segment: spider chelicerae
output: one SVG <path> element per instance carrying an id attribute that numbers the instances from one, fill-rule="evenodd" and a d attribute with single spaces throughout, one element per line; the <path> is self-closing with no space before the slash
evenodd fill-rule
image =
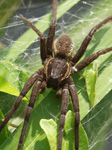
<path id="1" fill-rule="evenodd" d="M 79 104 L 78 96 L 75 85 L 74 84 L 71 76 L 77 73 L 81 70 L 87 66 L 101 55 L 106 53 L 112 51 L 112 47 L 107 48 L 99 51 L 96 53 L 89 56 L 80 62 L 81 63 L 76 64 L 80 59 L 83 55 L 95 32 L 105 24 L 111 20 L 112 20 L 112 16 L 107 17 L 107 18 L 98 24 L 94 27 L 92 29 L 83 41 L 79 49 L 76 54 L 72 57 L 72 53 L 74 49 L 74 45 L 69 35 L 65 34 L 62 35 L 54 41 L 55 32 L 56 26 L 56 18 L 57 0 L 53 0 L 53 2 L 52 9 L 53 7 L 52 19 L 47 38 L 46 40 L 45 37 L 31 22 L 26 19 L 21 15 L 20 16 L 24 22 L 25 22 L 39 35 L 40 39 L 40 51 L 42 62 L 44 66 L 44 67 L 35 72 L 28 80 L 24 86 L 19 96 L 15 102 L 14 105 L 10 111 L 5 119 L 0 126 L 0 131 L 3 129 L 13 114 L 17 109 L 19 106 L 22 99 L 27 93 L 30 89 L 33 85 L 33 87 L 29 103 L 26 112 L 24 123 L 21 134 L 18 146 L 18 150 L 21 150 L 25 135 L 27 127 L 28 121 L 29 121 L 32 109 L 34 106 L 38 93 L 42 93 L 45 91 L 46 87 L 51 88 L 52 88 L 57 91 L 56 96 L 59 97 L 62 95 L 61 115 L 60 119 L 59 128 L 58 142 L 57 149 L 60 150 L 62 149 L 62 142 L 63 132 L 65 121 L 65 116 L 66 114 L 69 101 L 69 91 L 71 97 L 74 111 L 75 115 L 75 150 L 79 150 L 79 125 L 80 121 Z M 53 54 L 54 52 L 54 56 L 53 58 Z"/>

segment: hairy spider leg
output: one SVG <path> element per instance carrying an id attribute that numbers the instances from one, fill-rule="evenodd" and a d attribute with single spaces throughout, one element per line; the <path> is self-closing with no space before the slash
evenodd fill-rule
<path id="1" fill-rule="evenodd" d="M 42 61 L 42 63 L 43 65 L 46 58 L 47 58 L 46 45 L 46 40 L 44 35 L 35 27 L 33 23 L 32 23 L 28 20 L 26 18 L 25 19 L 21 13 L 20 15 L 21 19 L 26 23 L 37 33 L 40 38 L 40 53 Z"/>
<path id="2" fill-rule="evenodd" d="M 9 112 L 8 114 L 0 126 L 0 133 L 1 131 L 5 126 L 9 120 L 12 116 L 19 106 L 22 99 L 27 93 L 33 85 L 38 78 L 41 72 L 43 72 L 43 69 L 40 69 L 32 75 L 25 84 L 20 94 L 14 104 L 12 108 Z"/>
<path id="3" fill-rule="evenodd" d="M 112 47 L 111 47 L 104 49 L 97 52 L 89 56 L 83 60 L 74 67 L 72 67 L 72 72 L 71 70 L 72 74 L 73 74 L 78 72 L 87 66 L 93 61 L 99 57 L 99 56 L 112 51 Z"/>
<path id="4" fill-rule="evenodd" d="M 62 141 L 64 126 L 65 122 L 65 118 L 66 114 L 69 101 L 69 97 L 68 84 L 65 84 L 63 88 L 62 94 L 62 98 L 61 111 L 61 115 L 60 119 L 59 128 L 58 143 L 58 150 L 62 150 Z"/>
<path id="5" fill-rule="evenodd" d="M 26 23 L 39 35 L 40 39 L 40 51 L 42 62 L 43 65 L 45 60 L 45 59 L 50 56 L 52 56 L 52 47 L 55 34 L 56 24 L 56 20 L 57 22 L 56 17 L 57 1 L 58 0 L 53 0 L 52 11 L 53 9 L 52 13 L 53 11 L 52 15 L 52 19 L 50 27 L 48 34 L 47 40 L 47 44 L 46 41 L 45 36 L 35 27 L 33 23 L 30 22 L 30 21 L 23 17 L 24 16 L 20 14 L 21 19 Z"/>
<path id="6" fill-rule="evenodd" d="M 30 99 L 26 113 L 23 126 L 20 138 L 18 148 L 18 150 L 21 150 L 22 144 L 24 140 L 25 135 L 27 127 L 27 125 L 29 121 L 32 109 L 34 106 L 36 99 L 37 96 L 42 83 L 41 79 L 40 81 L 39 79 L 35 84 L 32 90 L 31 96 Z"/>
<path id="7" fill-rule="evenodd" d="M 56 96 L 58 99 L 61 97 L 63 89 L 61 88 L 57 91 Z"/>
<path id="8" fill-rule="evenodd" d="M 57 0 L 53 0 L 52 11 L 52 18 L 49 30 L 47 38 L 47 56 L 52 56 L 52 47 L 55 34 L 56 24 L 57 21 L 56 16 L 57 4 Z"/>
<path id="9" fill-rule="evenodd" d="M 87 48 L 87 47 L 91 40 L 96 31 L 111 20 L 112 20 L 112 15 L 108 17 L 94 27 L 93 27 L 89 33 L 83 41 L 80 47 L 75 55 L 71 60 L 71 63 L 73 67 L 79 60 L 83 55 Z"/>
<path id="10" fill-rule="evenodd" d="M 39 91 L 40 94 L 44 93 L 45 89 L 46 89 L 47 85 L 46 81 L 43 81 L 41 87 L 41 89 Z"/>
<path id="11" fill-rule="evenodd" d="M 72 101 L 73 105 L 73 107 L 75 115 L 75 144 L 74 147 L 75 145 L 75 150 L 78 150 L 79 148 L 79 126 L 80 120 L 79 105 L 79 101 L 77 91 L 72 79 L 71 77 L 71 83 L 69 84 L 69 88 Z"/>

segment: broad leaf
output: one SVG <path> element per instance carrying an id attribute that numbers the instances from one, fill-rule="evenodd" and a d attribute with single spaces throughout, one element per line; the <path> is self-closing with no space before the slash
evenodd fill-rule
<path id="1" fill-rule="evenodd" d="M 24 33 L 15 43 L 16 44 L 13 44 L 8 51 L 8 53 L 6 59 L 7 60 L 13 61 L 14 62 L 20 54 L 21 54 L 36 40 L 38 36 L 32 29 L 30 29 Z M 67 0 L 63 2 L 59 5 L 58 9 L 57 18 L 58 19 L 67 11 L 77 3 L 78 3 L 79 0 L 71 0 L 67 1 Z M 49 13 L 42 18 L 42 19 L 38 21 L 35 25 L 37 28 L 38 29 L 43 33 L 44 32 L 47 30 L 50 24 L 49 25 L 49 20 L 51 16 L 51 12 Z M 19 43 L 23 42 L 22 43 L 24 44 L 17 44 Z M 42 23 L 45 22 L 47 23 Z M 65 9 L 62 9 L 63 8 Z"/>
<path id="2" fill-rule="evenodd" d="M 97 76 L 97 65 L 94 61 L 94 63 L 92 63 L 88 66 L 86 68 L 85 73 L 85 77 L 86 87 L 89 99 L 90 100 L 91 108 L 94 106 L 95 96 L 95 87 Z"/>
<path id="3" fill-rule="evenodd" d="M 8 22 L 12 16 L 15 11 L 16 13 L 16 11 L 19 7 L 21 3 L 21 1 L 19 0 L 10 0 L 10 4 L 8 1 L 9 0 L 2 0 L 0 3 L 0 29 L 3 27 L 5 27 L 5 26 Z M 0 35 L 0 37 L 3 33 L 5 29 L 5 28 L 2 30 L 0 30 Z M 14 8 L 16 9 L 11 9 Z"/>
<path id="4" fill-rule="evenodd" d="M 91 150 L 97 150 L 95 149 L 102 150 L 108 149 L 107 144 L 107 143 L 111 145 L 111 140 L 112 134 L 111 136 L 112 119 L 112 89 L 99 103 L 99 104 L 94 107 L 82 121 L 83 126 L 86 132 L 89 139 L 90 147 Z M 109 140 L 110 138 L 110 142 Z"/>
<path id="5" fill-rule="evenodd" d="M 15 102 L 16 98 L 11 95 L 17 96 L 17 92 L 20 92 L 24 84 L 30 75 L 31 74 L 39 68 L 41 67 L 40 57 L 35 54 L 31 55 L 31 53 L 27 53 L 27 47 L 36 39 L 37 35 L 30 29 L 22 36 L 13 44 L 12 44 L 11 48 L 7 50 L 7 53 L 4 53 L 4 58 L 8 60 L 8 62 L 1 62 L 0 69 L 0 74 L 2 78 L 0 79 L 5 79 L 4 84 L 0 88 L 4 95 L 4 100 L 1 95 L 1 104 L 4 106 L 10 102 L 13 97 Z M 79 47 L 84 38 L 92 27 L 111 14 L 112 0 L 106 0 L 92 1 L 85 4 L 82 0 L 78 3 L 78 1 L 69 1 L 65 0 L 60 9 L 61 10 L 59 13 L 61 18 L 62 12 L 66 13 L 61 21 L 64 24 L 57 23 L 58 27 L 57 29 L 56 36 L 62 33 L 69 33 L 76 47 L 77 51 Z M 46 136 L 42 130 L 39 125 L 41 119 L 53 119 L 59 120 L 61 100 L 56 99 L 56 92 L 52 91 L 48 92 L 43 95 L 39 95 L 38 100 L 32 113 L 30 121 L 28 127 L 25 140 L 24 142 L 23 149 L 27 150 L 38 149 L 49 150 L 49 144 Z M 95 93 L 96 97 L 94 103 L 95 105 L 103 99 L 109 92 L 112 88 L 112 65 L 111 60 L 112 54 L 111 52 L 104 55 L 97 59 L 98 65 L 98 77 L 96 82 Z M 112 34 L 111 22 L 106 25 L 100 30 L 96 33 L 88 47 L 86 52 L 82 59 L 93 53 L 97 51 L 111 46 L 112 40 L 111 36 Z M 81 120 L 87 115 L 91 108 L 85 86 L 85 81 L 83 77 L 83 71 L 78 74 L 73 76 L 74 82 L 76 86 L 78 92 L 80 107 L 80 112 Z M 22 120 L 23 116 L 19 118 L 18 116 L 14 117 L 15 123 L 19 124 L 21 123 L 20 127 L 14 132 L 5 140 L 0 147 L 1 150 L 7 150 L 15 148 L 16 150 L 18 143 L 19 139 L 23 122 Z M 50 23 L 50 16 L 48 16 L 48 21 L 43 24 L 44 18 L 36 24 L 42 25 L 41 29 L 39 25 L 39 28 L 42 32 L 46 30 Z M 71 102 L 69 103 L 69 109 L 73 110 Z M 95 113 L 87 122 L 96 115 Z M 9 61 L 16 61 L 11 64 Z M 92 134 L 92 127 L 89 133 Z M 84 7 L 84 11 L 79 11 Z M 70 12 L 65 12 L 70 9 L 71 8 Z M 106 100 L 108 101 L 109 97 L 107 96 Z M 76 4 L 72 9 L 71 7 L 75 4 Z M 26 60 L 24 56 L 28 56 Z M 66 19 L 67 24 L 64 23 Z M 93 6 L 90 7 L 89 3 Z M 86 9 L 85 6 L 89 6 Z M 7 97 L 7 93 L 10 94 Z M 88 135 L 89 139 L 91 137 Z M 17 119 L 20 118 L 20 121 Z M 66 18 L 64 21 L 64 17 Z M 12 104 L 11 102 L 10 108 Z M 21 40 L 23 43 L 22 45 Z M 4 112 L 7 113 L 7 111 Z"/>
<path id="6" fill-rule="evenodd" d="M 74 116 L 73 112 L 69 111 L 68 112 L 66 115 L 65 127 L 63 140 L 62 146 L 62 150 L 66 150 L 71 149 L 69 150 L 74 150 L 74 131 L 75 133 L 74 128 Z M 54 122 L 56 121 L 50 120 L 52 119 L 48 120 L 42 119 L 40 122 L 40 124 L 46 135 L 50 146 L 50 150 L 57 150 L 57 146 L 58 132 L 58 125 Z M 79 136 L 80 134 L 79 141 L 80 145 L 78 146 L 80 147 L 79 150 L 88 150 L 88 140 L 85 132 L 84 131 L 83 127 L 82 127 L 80 123 L 79 132 Z"/>

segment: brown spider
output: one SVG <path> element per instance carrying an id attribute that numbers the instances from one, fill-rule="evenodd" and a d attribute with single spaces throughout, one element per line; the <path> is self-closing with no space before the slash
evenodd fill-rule
<path id="1" fill-rule="evenodd" d="M 79 104 L 78 95 L 74 84 L 71 76 L 77 73 L 84 68 L 101 55 L 106 53 L 112 51 L 112 47 L 107 48 L 99 51 L 96 53 L 89 56 L 85 59 L 80 62 L 81 63 L 76 64 L 80 59 L 83 55 L 95 32 L 105 24 L 111 20 L 112 20 L 112 15 L 108 17 L 93 28 L 92 29 L 83 41 L 80 47 L 75 56 L 72 57 L 72 53 L 74 48 L 74 46 L 70 37 L 66 34 L 61 35 L 53 44 L 54 35 L 55 37 L 56 20 L 56 16 L 57 0 L 53 0 L 53 10 L 52 19 L 47 38 L 47 42 L 44 36 L 31 22 L 26 19 L 21 15 L 20 16 L 23 20 L 25 22 L 40 36 L 40 49 L 42 62 L 44 66 L 44 68 L 42 68 L 35 72 L 28 80 L 24 86 L 21 92 L 14 105 L 10 111 L 5 119 L 0 126 L 0 131 L 3 129 L 13 114 L 17 109 L 22 99 L 33 85 L 34 84 L 25 117 L 24 123 L 21 134 L 18 147 L 18 150 L 21 150 L 25 135 L 28 122 L 30 118 L 31 112 L 36 100 L 36 98 L 39 92 L 42 93 L 44 92 L 46 87 L 56 89 L 58 90 L 56 94 L 58 98 L 62 95 L 61 115 L 60 120 L 59 129 L 58 144 L 57 149 L 60 150 L 62 149 L 62 139 L 65 120 L 65 116 L 66 114 L 69 101 L 69 90 L 72 101 L 75 114 L 75 150 L 79 150 L 79 125 L 80 121 Z M 53 55 L 53 51 L 54 53 L 54 58 Z"/>

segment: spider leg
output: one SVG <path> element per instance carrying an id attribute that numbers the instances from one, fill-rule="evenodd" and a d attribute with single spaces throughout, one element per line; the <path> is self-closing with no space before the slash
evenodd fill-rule
<path id="1" fill-rule="evenodd" d="M 62 91 L 62 88 L 61 88 L 57 91 L 56 96 L 58 99 L 61 97 L 63 89 Z"/>
<path id="2" fill-rule="evenodd" d="M 36 99 L 37 96 L 42 83 L 41 79 L 40 81 L 39 79 L 35 84 L 32 91 L 29 104 L 27 109 L 25 117 L 23 126 L 20 138 L 18 148 L 18 150 L 21 150 L 22 144 L 24 140 L 25 134 L 26 133 L 27 125 L 29 121 L 32 109 L 34 106 Z"/>
<path id="3" fill-rule="evenodd" d="M 44 93 L 45 89 L 46 89 L 47 85 L 46 81 L 43 81 L 42 84 L 41 89 L 39 91 L 40 94 Z"/>
<path id="4" fill-rule="evenodd" d="M 71 81 L 70 85 L 69 83 L 69 88 L 72 101 L 75 114 L 75 150 L 78 150 L 79 148 L 79 128 L 80 118 L 79 107 L 79 103 L 77 91 L 75 86 L 72 80 Z"/>
<path id="5" fill-rule="evenodd" d="M 93 36 L 97 30 L 107 23 L 111 20 L 112 20 L 112 15 L 108 17 L 104 20 L 91 29 L 91 30 L 84 40 L 83 41 L 80 47 L 75 55 L 72 59 L 71 62 L 72 66 L 73 66 L 77 63 L 84 53 Z"/>
<path id="6" fill-rule="evenodd" d="M 43 73 L 43 69 L 40 69 L 32 75 L 25 84 L 20 94 L 14 104 L 12 108 L 9 112 L 5 119 L 0 126 L 0 133 L 1 131 L 5 126 L 9 120 L 12 116 L 15 111 L 16 111 L 19 106 L 22 99 L 27 93 L 32 86 L 38 78 L 41 73 L 42 71 Z"/>
<path id="7" fill-rule="evenodd" d="M 89 56 L 83 60 L 74 67 L 72 67 L 72 74 L 79 72 L 81 70 L 87 66 L 93 61 L 99 57 L 99 56 L 109 52 L 112 51 L 112 47 L 111 47 L 104 49 L 97 52 L 96 53 Z"/>
<path id="8" fill-rule="evenodd" d="M 50 56 L 48 55 L 52 56 L 52 50 L 53 40 L 55 35 L 56 23 L 57 22 L 56 17 L 57 1 L 58 0 L 53 0 L 52 11 L 52 19 L 48 34 L 47 39 L 47 55 Z"/>
<path id="9" fill-rule="evenodd" d="M 47 56 L 46 49 L 46 41 L 44 40 L 46 40 L 44 35 L 35 27 L 33 23 L 32 23 L 28 20 L 26 18 L 25 19 L 21 13 L 20 15 L 21 19 L 26 23 L 37 33 L 40 38 L 40 50 L 41 48 L 40 52 L 42 61 L 43 64 Z"/>
<path id="10" fill-rule="evenodd" d="M 65 121 L 65 116 L 66 114 L 69 101 L 69 97 L 68 84 L 65 84 L 62 92 L 62 98 L 61 111 L 61 115 L 60 119 L 59 128 L 58 143 L 58 150 L 61 150 L 62 148 L 62 140 L 64 127 Z"/>

